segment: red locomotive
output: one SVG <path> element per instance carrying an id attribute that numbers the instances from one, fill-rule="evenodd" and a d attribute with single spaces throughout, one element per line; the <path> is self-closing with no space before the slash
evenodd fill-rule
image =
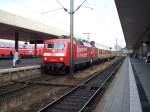
<path id="1" fill-rule="evenodd" d="M 49 72 L 53 72 L 62 71 L 68 72 L 70 68 L 69 63 L 70 65 L 69 61 L 70 57 L 69 58 L 70 52 L 70 42 L 69 38 L 65 37 L 67 38 L 54 39 L 48 40 L 44 40 L 44 46 L 42 58 L 42 63 L 41 67 L 42 69 L 45 73 Z M 74 38 L 73 41 L 73 64 L 75 69 L 77 69 L 82 66 L 94 64 L 98 63 L 103 60 L 114 57 L 114 56 L 110 51 L 106 50 L 99 49 L 94 46 L 94 41 L 90 42 L 83 40 L 78 40 Z"/>

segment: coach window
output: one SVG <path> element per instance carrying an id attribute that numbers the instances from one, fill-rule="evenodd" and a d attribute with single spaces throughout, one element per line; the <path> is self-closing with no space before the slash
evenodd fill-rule
<path id="1" fill-rule="evenodd" d="M 58 43 L 49 43 L 47 47 L 49 48 L 56 49 L 64 49 L 65 45 L 65 44 L 61 42 L 56 42 Z"/>

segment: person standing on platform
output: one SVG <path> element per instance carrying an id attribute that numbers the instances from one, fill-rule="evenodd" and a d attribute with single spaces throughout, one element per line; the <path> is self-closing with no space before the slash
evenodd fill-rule
<path id="1" fill-rule="evenodd" d="M 13 57 L 13 67 L 16 67 L 17 61 L 19 60 L 19 56 L 17 51 L 15 50 Z"/>

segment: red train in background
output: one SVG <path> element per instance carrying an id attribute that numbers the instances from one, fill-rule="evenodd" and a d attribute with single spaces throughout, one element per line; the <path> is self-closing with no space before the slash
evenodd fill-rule
<path id="1" fill-rule="evenodd" d="M 68 72 L 70 68 L 69 58 L 70 52 L 70 42 L 69 38 L 65 37 L 58 39 L 44 40 L 44 46 L 42 58 L 42 63 L 41 67 L 44 73 L 52 72 L 63 71 Z M 95 47 L 95 45 L 94 41 L 89 42 L 85 40 L 78 40 L 74 38 L 73 43 L 73 59 L 74 67 L 75 69 L 79 69 L 81 66 L 85 66 L 99 63 L 105 60 L 111 59 L 115 57 L 115 55 L 114 51 L 99 49 Z"/>
<path id="2" fill-rule="evenodd" d="M 19 44 L 19 49 L 18 50 L 19 56 L 23 58 L 27 57 L 40 56 L 42 55 L 43 50 L 43 46 L 42 45 L 38 46 L 37 45 L 37 50 L 35 55 L 35 49 L 34 45 L 28 44 Z M 15 47 L 14 43 L 10 42 L 0 42 L 0 58 L 12 58 L 13 52 L 14 54 L 14 48 L 15 50 L 14 45 Z"/>

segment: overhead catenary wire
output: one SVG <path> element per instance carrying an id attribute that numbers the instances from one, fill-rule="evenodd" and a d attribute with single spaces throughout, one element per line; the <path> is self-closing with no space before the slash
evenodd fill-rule
<path id="1" fill-rule="evenodd" d="M 70 13 L 67 8 L 64 7 L 61 2 L 58 1 L 60 0 L 54 0 L 62 7 L 60 8 L 59 8 L 45 12 L 40 13 L 43 15 L 47 13 L 54 12 L 58 10 L 61 10 L 62 9 L 66 12 L 70 14 Z M 84 0 L 75 10 L 74 12 L 73 10 L 73 14 L 82 7 L 93 9 L 93 8 L 85 6 L 82 5 L 88 0 Z"/>
<path id="2" fill-rule="evenodd" d="M 87 0 L 85 0 L 75 9 L 74 13 L 82 7 L 83 5 Z"/>
<path id="3" fill-rule="evenodd" d="M 95 10 L 95 8 L 92 9 L 92 10 L 97 18 L 99 18 L 99 19 L 107 30 L 113 34 L 115 37 L 114 31 L 113 33 L 109 25 L 104 22 L 100 15 L 99 16 Z M 90 4 L 87 0 L 86 2 L 90 5 Z"/>
<path id="4" fill-rule="evenodd" d="M 74 13 L 82 7 L 83 5 L 87 0 L 84 0 L 75 10 L 75 11 L 72 12 Z M 57 0 L 56 1 L 62 8 L 63 9 L 67 12 L 70 13 L 67 9 L 68 8 L 66 8 Z M 86 8 L 88 8 L 87 6 Z M 84 7 L 85 7 L 85 6 L 84 5 Z"/>
<path id="5" fill-rule="evenodd" d="M 92 11 L 94 8 L 86 6 L 82 6 L 82 7 L 91 9 Z"/>
<path id="6" fill-rule="evenodd" d="M 83 2 L 81 2 L 81 4 L 75 9 L 74 13 L 82 7 L 89 8 L 93 11 L 96 17 L 99 18 L 99 19 L 102 23 L 106 29 L 106 30 L 110 32 L 116 37 L 116 35 L 107 23 L 106 25 L 106 21 L 105 23 L 102 18 L 101 18 L 99 14 L 97 14 L 97 11 L 96 13 L 95 8 L 92 8 L 88 6 L 84 6 L 85 3 L 88 3 L 90 6 L 90 4 L 87 0 L 83 0 Z M 67 12 L 70 13 L 66 7 L 64 6 L 63 5 L 59 0 L 54 0 L 62 7 L 60 8 L 55 9 L 45 12 L 40 13 L 43 14 L 50 13 L 55 11 L 62 10 L 62 9 Z M 20 5 L 24 7 L 29 8 L 32 10 L 34 9 L 23 4 L 19 1 L 17 0 L 15 0 L 13 1 Z"/>
<path id="7" fill-rule="evenodd" d="M 64 10 L 65 7 L 57 0 L 56 1 Z"/>
<path id="8" fill-rule="evenodd" d="M 82 2 L 82 4 L 77 7 L 77 9 L 75 10 L 77 10 L 81 7 L 88 8 L 92 10 L 95 16 L 99 19 L 106 29 L 106 31 L 107 31 L 111 32 L 115 37 L 115 34 L 111 29 L 103 20 L 97 13 L 94 9 L 96 9 L 90 6 L 83 6 L 83 3 L 84 3 L 86 2 L 90 5 L 88 1 L 86 0 L 84 0 L 84 2 Z M 98 43 L 99 45 L 105 47 L 106 48 L 110 48 L 108 46 Z"/>
<path id="9" fill-rule="evenodd" d="M 59 8 L 51 10 L 44 12 L 41 13 L 42 15 L 53 12 L 60 10 L 62 10 L 62 8 L 65 12 L 70 13 L 67 8 L 65 8 L 58 0 L 54 0 L 62 7 L 60 8 Z"/>
<path id="10" fill-rule="evenodd" d="M 58 8 L 56 9 L 51 10 L 49 11 L 40 13 L 42 14 L 42 15 L 53 12 L 64 9 L 62 8 Z"/>
<path id="11" fill-rule="evenodd" d="M 67 12 L 70 13 L 67 8 L 66 8 L 57 0 L 55 1 L 63 8 L 61 9 L 65 9 L 63 10 Z"/>

